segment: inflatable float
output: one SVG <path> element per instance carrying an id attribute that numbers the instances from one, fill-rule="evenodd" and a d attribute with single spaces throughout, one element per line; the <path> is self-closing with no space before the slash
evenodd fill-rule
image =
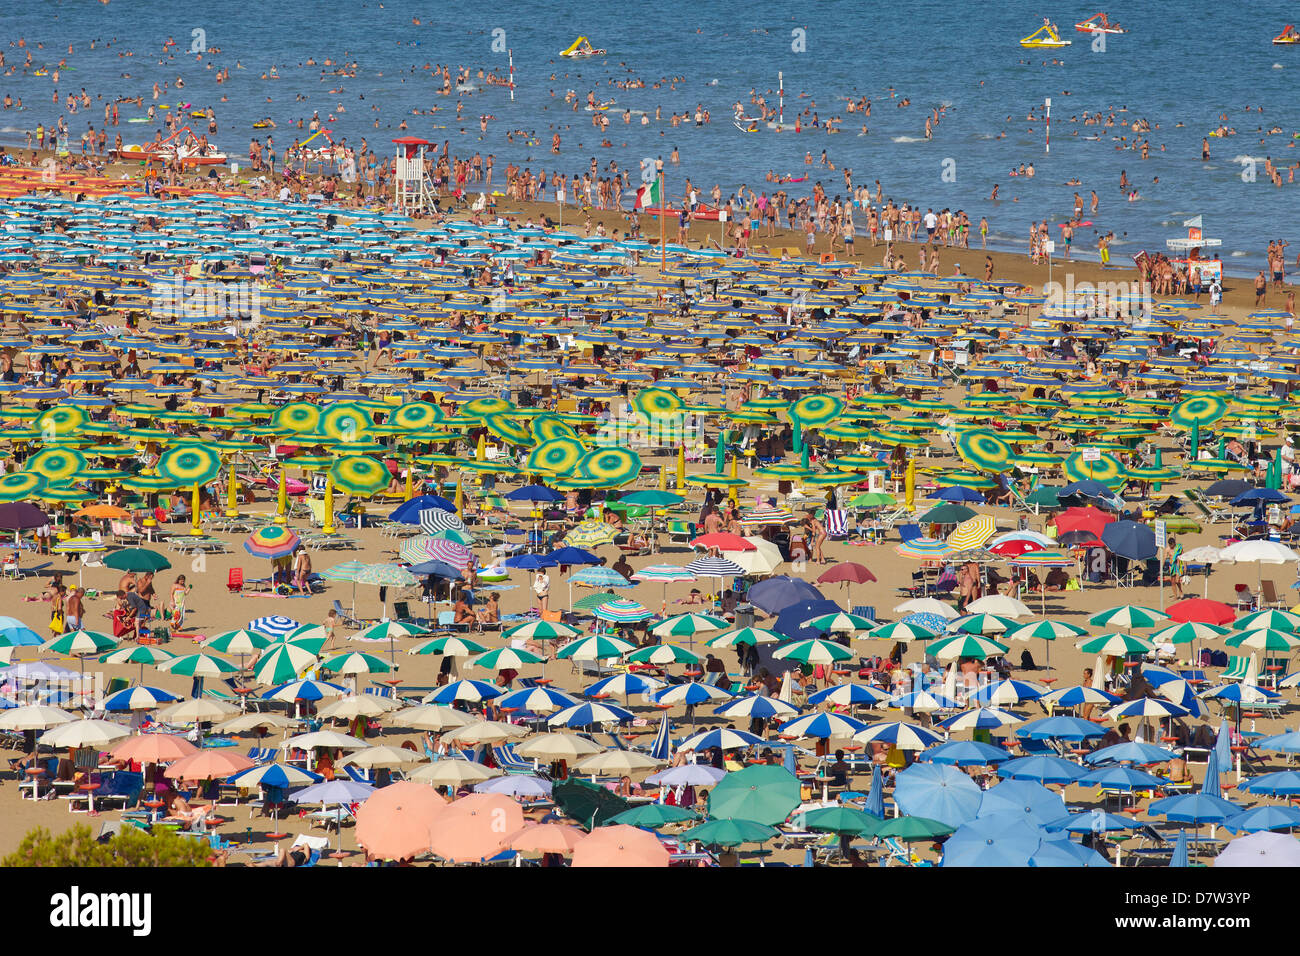
<path id="1" fill-rule="evenodd" d="M 1072 41 L 1062 40 L 1056 32 L 1050 25 L 1044 25 L 1032 34 L 1020 40 L 1020 46 L 1027 48 L 1057 48 L 1071 45 Z"/>
<path id="2" fill-rule="evenodd" d="M 606 50 L 592 47 L 587 37 L 581 35 L 567 48 L 559 53 L 561 57 L 569 57 L 601 56 L 606 54 Z"/>
<path id="3" fill-rule="evenodd" d="M 733 117 L 733 123 L 737 129 L 743 132 L 750 133 L 757 132 L 761 121 L 761 117 L 748 117 L 742 116 Z"/>
<path id="4" fill-rule="evenodd" d="M 1107 14 L 1102 11 L 1085 20 L 1075 24 L 1076 30 L 1088 33 L 1119 34 L 1128 32 L 1117 24 L 1110 23 Z"/>
<path id="5" fill-rule="evenodd" d="M 701 204 L 697 206 L 692 215 L 693 220 L 706 221 L 719 221 L 720 209 Z M 656 217 L 666 215 L 673 217 L 680 215 L 680 208 L 651 206 L 639 210 L 645 214 Z"/>
<path id="6" fill-rule="evenodd" d="M 509 571 L 505 567 L 498 565 L 482 569 L 477 572 L 477 577 L 480 582 L 487 583 L 501 583 L 509 580 Z"/>
<path id="7" fill-rule="evenodd" d="M 1272 43 L 1275 45 L 1290 45 L 1300 43 L 1300 31 L 1297 31 L 1294 25 L 1288 24 L 1280 34 L 1273 38 Z"/>

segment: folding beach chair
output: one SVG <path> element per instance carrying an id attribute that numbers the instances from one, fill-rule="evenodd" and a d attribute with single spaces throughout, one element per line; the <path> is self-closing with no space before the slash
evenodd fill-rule
<path id="1" fill-rule="evenodd" d="M 840 509 L 827 509 L 824 513 L 824 525 L 828 538 L 843 538 L 848 536 L 848 527 L 847 512 Z"/>
<path id="2" fill-rule="evenodd" d="M 1242 655 L 1233 655 L 1228 658 L 1228 666 L 1220 676 L 1220 680 L 1227 680 L 1244 681 L 1248 675 L 1249 665 L 1249 657 Z"/>

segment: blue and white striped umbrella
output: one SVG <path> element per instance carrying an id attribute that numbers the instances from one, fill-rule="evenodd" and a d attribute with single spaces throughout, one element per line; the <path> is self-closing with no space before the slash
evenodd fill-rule
<path id="1" fill-rule="evenodd" d="M 505 690 L 488 682 L 469 679 L 461 679 L 438 689 L 423 698 L 422 703 L 429 704 L 451 704 L 459 700 L 474 702 L 494 699 L 505 694 Z"/>
<path id="2" fill-rule="evenodd" d="M 782 725 L 777 729 L 780 736 L 788 738 L 811 737 L 826 739 L 832 738 L 847 739 L 866 729 L 867 725 L 861 721 L 834 713 L 820 712 L 803 715 Z"/>
<path id="3" fill-rule="evenodd" d="M 158 705 L 176 701 L 180 698 L 162 689 L 146 686 L 131 686 L 104 699 L 103 708 L 109 711 L 150 710 L 155 709 Z"/>
<path id="4" fill-rule="evenodd" d="M 864 730 L 854 735 L 854 740 L 863 743 L 879 742 L 891 744 L 901 750 L 922 751 L 943 740 L 943 736 L 927 728 L 902 722 L 880 722 L 869 726 Z"/>
<path id="5" fill-rule="evenodd" d="M 725 700 L 733 696 L 729 692 L 718 687 L 697 682 L 687 682 L 668 687 L 656 692 L 653 696 L 656 703 L 661 704 L 675 704 L 696 705 L 718 700 Z"/>
<path id="6" fill-rule="evenodd" d="M 502 708 L 527 711 L 535 713 L 548 713 L 578 704 L 579 700 L 555 689 L 538 686 L 540 687 L 525 688 L 509 693 L 497 700 L 497 705 Z"/>
<path id="7" fill-rule="evenodd" d="M 896 696 L 890 700 L 889 706 L 893 708 L 909 708 L 917 712 L 926 713 L 938 710 L 959 710 L 963 706 L 958 702 L 942 695 L 920 690 Z"/>
<path id="8" fill-rule="evenodd" d="M 1007 679 L 979 687 L 970 697 L 971 701 L 984 705 L 1014 704 L 1026 700 L 1037 700 L 1046 693 L 1046 688 L 1036 683 Z"/>
<path id="9" fill-rule="evenodd" d="M 346 688 L 329 682 L 306 679 L 293 681 L 267 691 L 262 695 L 262 699 L 292 702 L 297 700 L 314 701 L 347 693 Z"/>
<path id="10" fill-rule="evenodd" d="M 1111 708 L 1104 714 L 1108 719 L 1117 720 L 1123 718 L 1136 718 L 1153 717 L 1160 719 L 1167 717 L 1179 717 L 1189 715 L 1189 710 L 1171 701 L 1158 698 L 1144 698 L 1126 702 Z"/>
<path id="11" fill-rule="evenodd" d="M 227 783 L 236 785 L 242 788 L 250 788 L 254 786 L 288 788 L 305 786 L 323 781 L 323 776 L 296 767 L 275 763 L 271 763 L 246 770 L 227 778 Z"/>
<path id="12" fill-rule="evenodd" d="M 672 760 L 673 754 L 673 749 L 671 741 L 671 722 L 666 712 L 661 719 L 660 726 L 650 750 L 650 756 L 654 759 L 666 762 Z"/>
<path id="13" fill-rule="evenodd" d="M 870 706 L 890 700 L 892 696 L 884 691 L 869 685 L 846 683 L 831 686 L 809 695 L 807 699 L 809 705 L 816 706 L 826 703 L 834 705 L 845 706 L 863 705 Z"/>
<path id="14" fill-rule="evenodd" d="M 299 622 L 283 615 L 273 615 L 258 618 L 250 622 L 246 627 L 250 630 L 257 631 L 272 637 L 280 637 L 286 635 L 301 626 Z"/>
<path id="15" fill-rule="evenodd" d="M 748 732 L 725 728 L 706 731 L 693 735 L 682 742 L 679 746 L 679 751 L 702 751 L 714 746 L 726 750 L 761 745 L 765 743 L 764 739 Z"/>
<path id="16" fill-rule="evenodd" d="M 693 560 L 686 565 L 685 569 L 698 577 L 728 577 L 746 574 L 745 568 L 730 559 L 713 556 L 707 556 Z"/>
<path id="17" fill-rule="evenodd" d="M 623 673 L 602 679 L 584 690 L 584 696 L 595 697 L 603 695 L 615 695 L 625 697 L 635 694 L 644 694 L 654 692 L 664 687 L 663 682 L 645 675 L 632 673 Z"/>
<path id="18" fill-rule="evenodd" d="M 1023 722 L 1024 718 L 1010 712 L 996 708 L 990 707 L 964 711 L 938 722 L 937 726 L 949 731 L 987 729 Z"/>
<path id="19" fill-rule="evenodd" d="M 713 714 L 730 718 L 770 719 L 775 718 L 784 720 L 794 717 L 799 713 L 799 709 L 777 698 L 749 694 L 738 698 L 714 709 Z"/>
<path id="20" fill-rule="evenodd" d="M 1070 687 L 1060 688 L 1043 695 L 1040 699 L 1044 704 L 1049 703 L 1057 707 L 1071 707 L 1089 703 L 1113 705 L 1119 703 L 1122 698 L 1104 691 L 1083 685 L 1078 685 Z"/>
<path id="21" fill-rule="evenodd" d="M 629 711 L 597 702 L 589 702 L 579 704 L 553 714 L 547 721 L 549 726 L 585 727 L 600 723 L 621 722 L 633 719 L 635 715 Z"/>

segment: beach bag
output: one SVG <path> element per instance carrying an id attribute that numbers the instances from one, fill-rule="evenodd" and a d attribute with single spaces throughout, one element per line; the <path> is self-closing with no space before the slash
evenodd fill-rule
<path id="1" fill-rule="evenodd" d="M 52 614 L 51 620 L 49 626 L 52 632 L 57 635 L 62 635 L 64 628 L 64 617 L 61 610 L 55 610 Z"/>

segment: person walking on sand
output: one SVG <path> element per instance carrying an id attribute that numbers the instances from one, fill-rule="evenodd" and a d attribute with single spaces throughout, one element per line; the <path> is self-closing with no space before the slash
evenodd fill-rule
<path id="1" fill-rule="evenodd" d="M 550 579 L 545 568 L 538 568 L 532 583 L 532 588 L 536 597 L 540 613 L 544 618 L 548 611 Z"/>

